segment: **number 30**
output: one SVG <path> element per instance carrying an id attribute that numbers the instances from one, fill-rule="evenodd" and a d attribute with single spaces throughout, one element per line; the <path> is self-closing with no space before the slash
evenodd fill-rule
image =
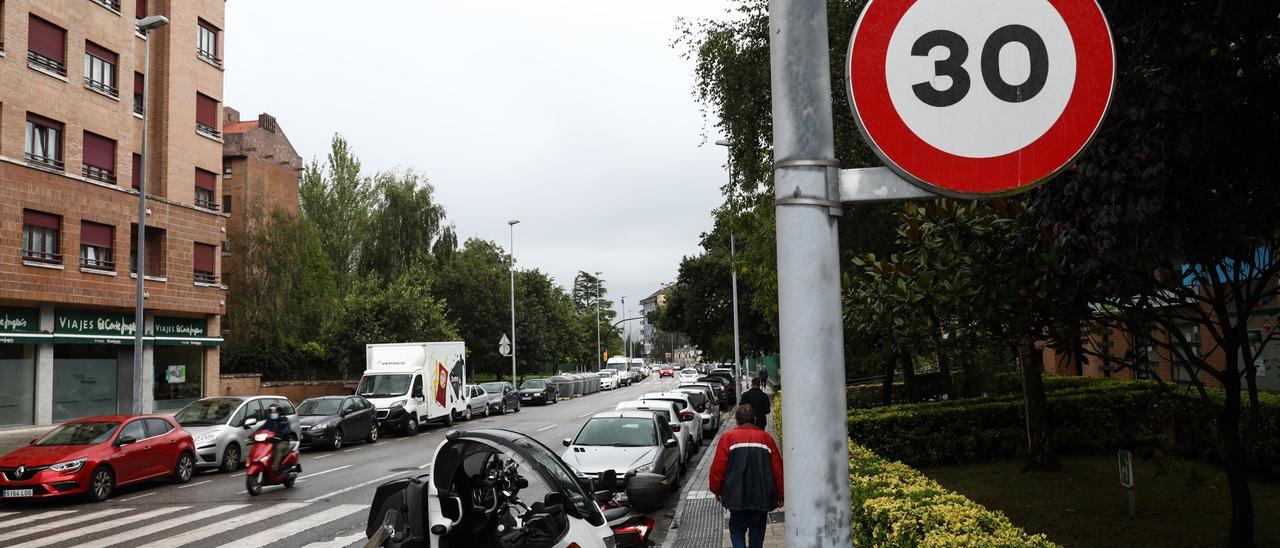
<path id="1" fill-rule="evenodd" d="M 1025 26 L 1013 24 L 999 28 L 991 34 L 984 44 L 981 56 L 981 71 L 983 80 L 988 90 L 998 99 L 1013 103 L 1023 102 L 1036 96 L 1044 88 L 1048 71 L 1048 57 L 1044 41 L 1035 31 Z M 911 86 L 915 94 L 925 104 L 936 107 L 946 107 L 956 104 L 966 96 L 970 87 L 970 76 L 961 65 L 966 61 L 969 51 L 968 45 L 958 33 L 945 30 L 935 30 L 923 34 L 913 45 L 911 51 L 912 56 L 926 56 L 935 47 L 945 47 L 948 51 L 948 57 L 934 62 L 935 75 L 951 77 L 951 86 L 944 90 L 938 90 L 928 81 Z M 1004 46 L 1013 42 L 1021 43 L 1029 51 L 1030 71 L 1027 80 L 1017 85 L 1007 83 L 999 72 L 999 53 Z"/>

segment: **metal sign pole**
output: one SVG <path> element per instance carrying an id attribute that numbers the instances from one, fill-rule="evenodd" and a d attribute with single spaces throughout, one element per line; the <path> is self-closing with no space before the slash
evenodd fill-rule
<path id="1" fill-rule="evenodd" d="M 836 185 L 826 9 L 825 0 L 771 0 L 769 4 L 771 81 L 774 140 L 780 344 L 783 382 L 787 395 L 782 404 L 786 441 L 784 449 L 787 546 L 846 548 L 851 545 L 849 462 L 844 390 L 844 361 L 836 218 L 840 210 Z"/>

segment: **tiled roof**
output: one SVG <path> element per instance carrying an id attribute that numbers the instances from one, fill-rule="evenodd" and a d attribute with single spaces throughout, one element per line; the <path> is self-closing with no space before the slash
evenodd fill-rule
<path id="1" fill-rule="evenodd" d="M 259 120 L 251 120 L 249 121 L 242 121 L 225 124 L 223 131 L 224 134 L 234 134 L 245 133 L 259 127 Z"/>

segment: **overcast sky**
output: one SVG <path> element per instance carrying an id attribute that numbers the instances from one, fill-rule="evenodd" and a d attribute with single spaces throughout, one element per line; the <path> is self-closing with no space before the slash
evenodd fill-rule
<path id="1" fill-rule="evenodd" d="M 477 237 L 508 246 L 508 219 L 517 219 L 515 250 L 519 265 L 542 269 L 568 288 L 578 270 L 602 271 L 612 299 L 626 296 L 630 311 L 664 282 L 674 281 L 681 256 L 697 253 L 699 234 L 711 227 L 710 210 L 719 204 L 725 153 L 692 95 L 693 67 L 672 45 L 678 17 L 725 18 L 725 0 L 569 0 L 443 1 L 241 0 L 226 3 L 225 102 L 249 119 L 264 111 L 275 115 L 303 159 L 324 159 L 333 133 L 345 135 L 368 171 L 410 167 L 427 174 L 461 239 Z"/>

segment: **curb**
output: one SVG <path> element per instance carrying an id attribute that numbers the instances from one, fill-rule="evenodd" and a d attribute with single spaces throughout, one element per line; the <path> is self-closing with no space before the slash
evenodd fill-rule
<path id="1" fill-rule="evenodd" d="M 726 420 L 722 418 L 721 424 L 710 444 L 707 445 L 706 452 L 700 460 L 699 464 L 692 473 L 686 476 L 686 481 L 680 490 L 678 502 L 673 514 L 673 519 L 661 547 L 666 548 L 674 548 L 679 532 L 680 525 L 683 520 L 686 503 L 689 494 L 692 490 L 697 478 L 709 473 L 709 469 L 714 458 L 715 449 L 723 433 L 727 431 L 726 427 L 732 419 Z"/>

